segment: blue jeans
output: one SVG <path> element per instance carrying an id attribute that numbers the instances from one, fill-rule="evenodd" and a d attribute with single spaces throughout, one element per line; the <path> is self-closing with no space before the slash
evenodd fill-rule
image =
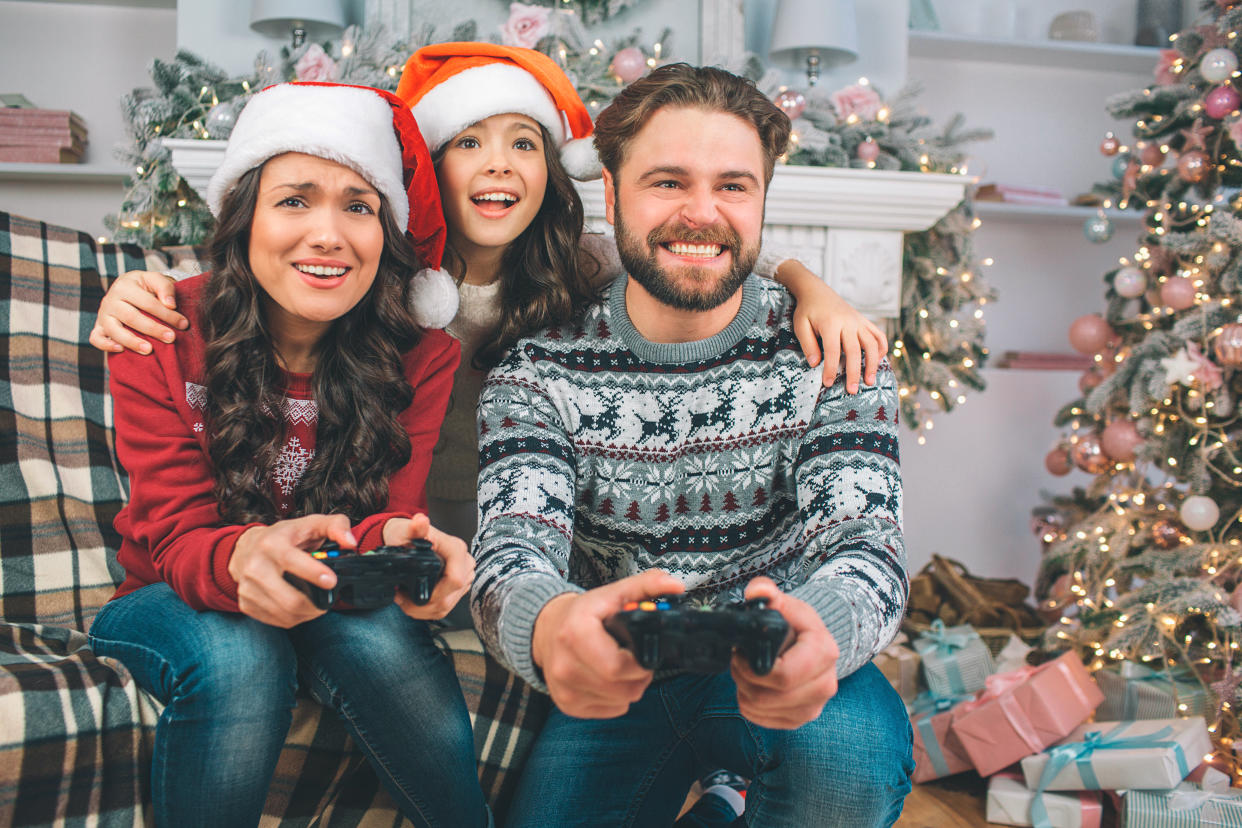
<path id="1" fill-rule="evenodd" d="M 575 719 L 554 708 L 525 768 L 507 826 L 671 826 L 695 778 L 720 767 L 750 778 L 743 823 L 749 825 L 807 828 L 889 826 L 897 820 L 910 787 L 912 735 L 904 704 L 880 671 L 870 663 L 842 681 L 819 718 L 795 730 L 772 730 L 752 724 L 738 713 L 735 684 L 729 674 L 676 676 L 653 684 L 623 717 L 598 720 Z"/>
<path id="2" fill-rule="evenodd" d="M 478 782 L 472 731 L 462 694 L 449 658 L 437 648 L 426 624 L 406 617 L 395 604 L 369 612 L 331 612 L 289 630 L 268 626 L 241 614 L 192 610 L 165 584 L 152 584 L 105 605 L 89 630 L 94 652 L 120 660 L 140 685 L 167 706 L 157 724 L 152 769 L 154 815 L 157 826 L 244 826 L 257 824 L 291 721 L 299 675 L 315 699 L 340 715 L 400 810 L 417 826 L 486 826 L 491 819 Z"/>

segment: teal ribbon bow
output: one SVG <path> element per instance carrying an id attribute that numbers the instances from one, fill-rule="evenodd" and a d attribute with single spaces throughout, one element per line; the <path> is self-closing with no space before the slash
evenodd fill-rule
<path id="1" fill-rule="evenodd" d="M 950 709 L 960 703 L 974 699 L 976 694 L 970 693 L 951 695 L 938 695 L 929 690 L 919 694 L 911 703 L 909 712 L 911 717 L 925 713 L 934 714 Z"/>
<path id="2" fill-rule="evenodd" d="M 971 632 L 952 632 L 948 630 L 942 620 L 936 618 L 927 632 L 921 634 L 919 638 L 915 643 L 915 647 L 922 656 L 930 654 L 942 656 L 952 655 L 955 650 L 964 649 L 974 637 Z"/>
<path id="3" fill-rule="evenodd" d="M 1139 736 L 1122 738 L 1118 735 L 1133 724 L 1128 722 L 1119 724 L 1107 733 L 1092 731 L 1086 733 L 1083 741 L 1056 746 L 1048 751 L 1050 757 L 1041 774 L 1030 809 L 1031 820 L 1035 828 L 1052 828 L 1042 794 L 1060 771 L 1072 762 L 1076 764 L 1084 789 L 1099 790 L 1100 786 L 1091 764 L 1094 752 L 1101 750 L 1142 748 L 1173 748 L 1182 778 L 1190 772 L 1181 744 L 1168 738 L 1173 735 L 1173 728 L 1167 725 L 1157 731 Z"/>

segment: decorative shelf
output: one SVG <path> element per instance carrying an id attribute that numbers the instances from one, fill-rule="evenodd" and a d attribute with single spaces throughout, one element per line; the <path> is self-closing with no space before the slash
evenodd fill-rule
<path id="1" fill-rule="evenodd" d="M 0 165 L 0 180 L 21 181 L 110 182 L 121 183 L 129 173 L 128 169 L 111 164 L 74 164 L 3 162 Z"/>
<path id="2" fill-rule="evenodd" d="M 1020 65 L 1033 65 L 1084 70 L 1150 74 L 1156 65 L 1160 48 L 1093 42 L 1038 40 L 998 39 L 916 30 L 910 30 L 907 51 L 910 57 L 984 61 Z"/>
<path id="3" fill-rule="evenodd" d="M 1081 221 L 1098 213 L 1098 208 L 1086 206 L 1070 205 L 1033 205 L 975 200 L 974 207 L 976 214 L 981 218 L 987 220 L 1020 220 L 1049 221 L 1062 220 Z M 1140 211 L 1105 209 L 1104 214 L 1115 223 L 1140 223 L 1145 214 Z"/>

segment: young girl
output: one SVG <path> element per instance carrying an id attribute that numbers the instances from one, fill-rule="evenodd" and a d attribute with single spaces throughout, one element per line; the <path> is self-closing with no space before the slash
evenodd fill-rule
<path id="1" fill-rule="evenodd" d="M 566 75 L 550 58 L 534 50 L 473 42 L 435 44 L 416 51 L 406 64 L 396 93 L 412 110 L 435 161 L 448 232 L 446 266 L 457 284 L 460 304 L 446 330 L 461 342 L 463 355 L 428 481 L 430 515 L 436 524 L 469 541 L 476 526 L 477 442 L 475 432 L 475 406 L 486 371 L 511 344 L 543 327 L 565 321 L 597 299 L 600 289 L 622 271 L 614 244 L 607 236 L 583 235 L 583 207 L 570 178 L 596 179 L 601 169 L 590 140 L 591 118 Z M 797 261 L 764 254 L 756 268 L 759 274 L 777 278 L 800 299 L 794 327 L 809 362 L 817 364 L 824 342 L 824 382 L 831 384 L 843 355 L 848 390 L 856 392 L 864 363 L 868 385 L 888 347 L 884 335 Z M 173 342 L 173 328 L 186 329 L 184 317 L 177 313 L 170 279 L 157 273 L 133 272 L 116 281 L 104 298 L 90 341 L 101 350 L 134 349 L 144 354 L 150 346 L 138 333 Z M 455 624 L 469 624 L 463 607 L 449 618 Z"/>
<path id="2" fill-rule="evenodd" d="M 459 357 L 459 344 L 441 331 L 421 331 L 411 316 L 409 284 L 420 263 L 438 267 L 445 233 L 430 157 L 408 109 L 387 92 L 333 84 L 288 84 L 261 91 L 242 111 L 207 197 L 219 223 L 210 248 L 215 271 L 177 283 L 174 296 L 191 324 L 174 344 L 158 344 L 149 360 L 124 351 L 109 357 L 119 457 L 130 476 L 130 500 L 116 520 L 126 578 L 89 630 L 95 652 L 122 660 L 140 685 L 166 705 L 157 726 L 152 769 L 154 817 L 157 825 L 256 825 L 289 726 L 298 680 L 342 718 L 403 814 L 417 825 L 484 826 L 491 822 L 477 779 L 470 723 L 452 666 L 434 644 L 425 620 L 442 617 L 469 587 L 474 564 L 463 541 L 431 528 L 425 515 L 424 482 Z M 406 544 L 426 537 L 446 566 L 428 604 L 418 606 L 402 593 L 383 610 L 322 612 L 286 576 L 330 589 L 337 576 L 308 553 L 329 540 L 350 551 Z"/>

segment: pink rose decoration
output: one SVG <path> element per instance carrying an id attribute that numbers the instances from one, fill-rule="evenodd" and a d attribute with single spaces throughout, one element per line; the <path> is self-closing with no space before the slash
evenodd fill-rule
<path id="1" fill-rule="evenodd" d="M 502 43 L 508 46 L 534 48 L 549 31 L 550 8 L 516 3 L 510 4 L 510 19 L 500 27 Z"/>
<path id="2" fill-rule="evenodd" d="M 319 44 L 312 44 L 295 64 L 295 76 L 298 81 L 325 82 L 332 82 L 338 79 L 338 68 L 336 63 L 323 49 Z"/>
<path id="3" fill-rule="evenodd" d="M 1163 86 L 1170 86 L 1178 83 L 1177 75 L 1173 73 L 1172 68 L 1175 61 L 1181 57 L 1180 52 L 1175 49 L 1161 49 L 1154 73 L 1157 84 Z"/>
<path id="4" fill-rule="evenodd" d="M 878 94 L 870 86 L 852 85 L 841 89 L 831 95 L 831 102 L 840 120 L 844 121 L 852 114 L 863 120 L 874 120 L 883 104 Z"/>
<path id="5" fill-rule="evenodd" d="M 1190 358 L 1195 361 L 1198 365 L 1194 372 L 1194 376 L 1201 383 L 1205 390 L 1210 391 L 1217 389 L 1223 384 L 1223 372 L 1214 362 L 1201 351 L 1195 342 L 1187 341 L 1186 350 Z"/>

